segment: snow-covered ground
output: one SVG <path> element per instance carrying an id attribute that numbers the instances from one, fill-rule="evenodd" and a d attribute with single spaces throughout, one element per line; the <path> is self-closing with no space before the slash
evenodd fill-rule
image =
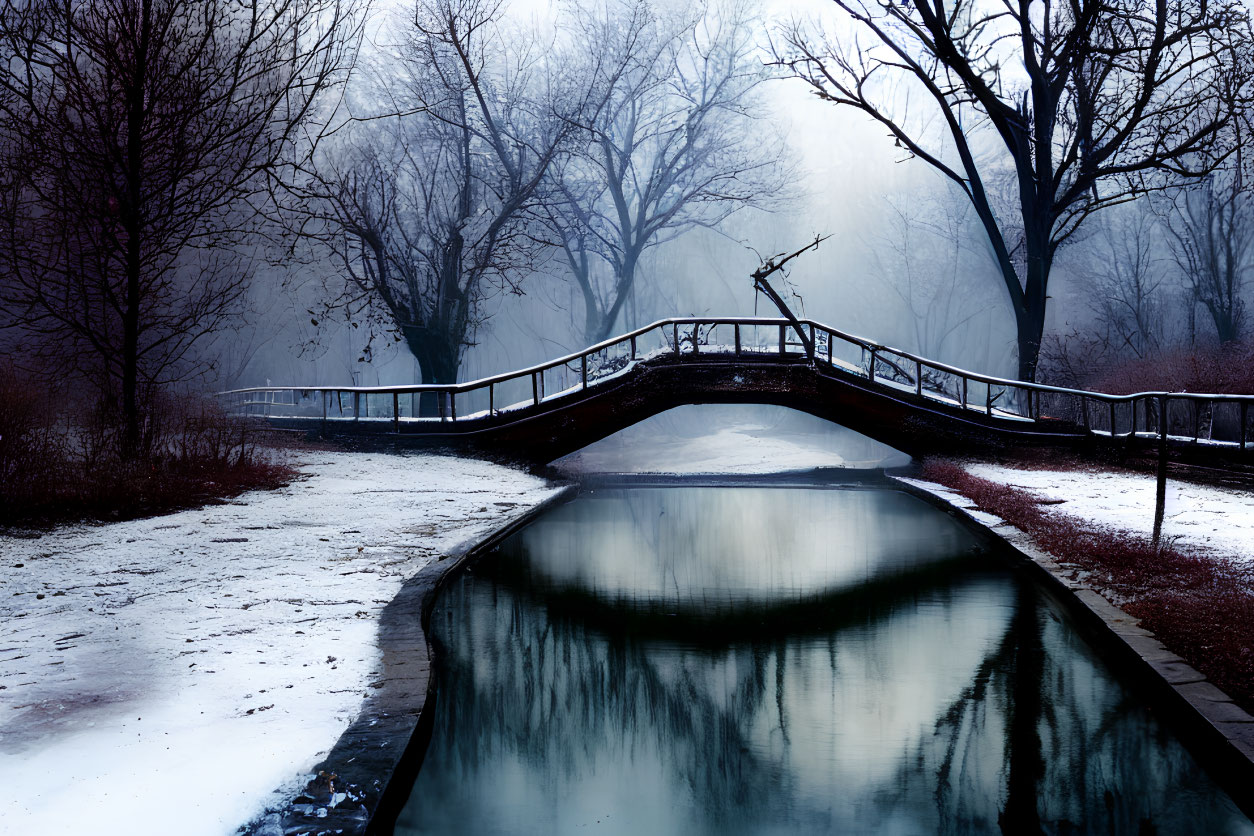
<path id="1" fill-rule="evenodd" d="M 1067 514 L 1107 528 L 1126 531 L 1148 536 L 1152 535 L 1156 484 L 1154 475 L 1126 472 L 1029 470 L 994 464 L 973 464 L 966 467 L 972 475 L 1026 490 L 1042 498 L 1059 502 L 1048 510 Z M 1204 548 L 1226 556 L 1254 561 L 1254 493 L 1241 490 L 1192 484 L 1168 478 L 1162 536 L 1185 547 Z"/>
<path id="2" fill-rule="evenodd" d="M 280 491 L 248 493 L 229 503 L 145 520 L 61 529 L 34 539 L 0 538 L 0 783 L 7 799 L 0 806 L 0 833 L 44 836 L 55 834 L 227 834 L 298 789 L 355 715 L 381 659 L 375 645 L 377 616 L 406 580 L 443 552 L 482 536 L 551 495 L 557 489 L 522 472 L 478 461 L 428 455 L 305 453 L 300 464 L 309 476 Z"/>

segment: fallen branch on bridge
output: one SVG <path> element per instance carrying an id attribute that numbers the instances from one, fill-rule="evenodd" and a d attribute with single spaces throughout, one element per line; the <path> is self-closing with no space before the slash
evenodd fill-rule
<path id="1" fill-rule="evenodd" d="M 806 332 L 801 323 L 783 299 L 768 281 L 768 277 L 784 268 L 787 263 L 812 249 L 816 250 L 821 243 L 831 237 L 830 233 L 826 236 L 816 236 L 813 242 L 789 254 L 778 254 L 765 260 L 760 267 L 751 274 L 755 285 L 755 289 L 762 292 L 791 324 L 805 348 L 806 354 L 812 362 L 815 358 L 815 349 L 814 342 Z"/>

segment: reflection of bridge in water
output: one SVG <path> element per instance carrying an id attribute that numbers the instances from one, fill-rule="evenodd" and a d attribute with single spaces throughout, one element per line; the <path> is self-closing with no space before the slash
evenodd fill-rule
<path id="1" fill-rule="evenodd" d="M 544 463 L 668 409 L 694 403 L 770 404 L 795 408 L 842 425 L 915 456 L 936 452 L 984 452 L 1029 447 L 1049 447 L 1121 454 L 1149 451 L 1165 441 L 1175 461 L 1228 468 L 1253 463 L 1249 412 L 1254 396 L 1155 392 L 1114 395 L 1004 379 L 970 372 L 805 320 L 762 318 L 673 318 L 660 321 L 544 364 L 472 382 L 378 387 L 256 387 L 224 393 L 238 412 L 266 417 L 275 427 L 404 442 L 408 446 L 461 449 Z"/>

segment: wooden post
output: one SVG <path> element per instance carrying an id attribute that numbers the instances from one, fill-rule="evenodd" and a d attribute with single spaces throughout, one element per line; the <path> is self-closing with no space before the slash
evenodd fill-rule
<path id="1" fill-rule="evenodd" d="M 693 349 L 693 353 L 695 354 L 699 352 L 699 323 L 694 323 L 691 334 Z"/>
<path id="2" fill-rule="evenodd" d="M 741 347 L 741 332 L 739 323 L 734 323 L 735 354 L 740 355 L 742 350 Z"/>
<path id="3" fill-rule="evenodd" d="M 539 387 L 537 376 L 538 372 L 533 372 L 532 375 L 533 400 L 533 404 L 538 406 L 540 402 Z"/>
<path id="4" fill-rule="evenodd" d="M 588 370 L 587 355 L 585 354 L 581 356 L 581 372 L 582 388 L 586 390 L 588 383 Z"/>
<path id="5" fill-rule="evenodd" d="M 353 400 L 354 422 L 360 419 L 360 392 L 353 392 Z"/>
<path id="6" fill-rule="evenodd" d="M 992 409 L 991 405 L 992 403 L 992 383 L 986 383 L 986 415 L 991 417 Z"/>
<path id="7" fill-rule="evenodd" d="M 870 362 L 868 366 L 868 371 L 867 375 L 868 379 L 873 382 L 875 377 L 876 350 L 873 348 L 869 349 L 870 355 Z"/>
<path id="8" fill-rule="evenodd" d="M 786 327 L 783 325 L 779 325 L 779 354 L 783 356 L 786 352 Z"/>
<path id="9" fill-rule="evenodd" d="M 635 361 L 637 358 L 637 339 L 635 335 L 630 338 L 630 352 L 631 350 L 630 359 L 631 361 Z"/>
<path id="10" fill-rule="evenodd" d="M 920 360 L 916 360 L 916 395 L 922 398 L 922 369 Z"/>
<path id="11" fill-rule="evenodd" d="M 964 411 L 967 408 L 968 396 L 968 379 L 965 375 L 961 377 L 961 406 Z"/>
<path id="12" fill-rule="evenodd" d="M 489 383 L 489 417 L 493 417 L 495 415 L 494 400 L 494 383 Z"/>
<path id="13" fill-rule="evenodd" d="M 813 323 L 809 323 L 809 345 L 806 346 L 810 361 L 813 362 L 815 359 L 815 331 Z"/>
<path id="14" fill-rule="evenodd" d="M 1196 444 L 1200 439 L 1200 410 L 1199 403 L 1196 399 L 1191 401 L 1193 414 L 1194 432 L 1194 441 Z"/>
<path id="15" fill-rule="evenodd" d="M 833 352 L 834 334 L 828 331 L 827 350 L 827 360 L 829 365 L 834 365 L 833 358 Z"/>
<path id="16" fill-rule="evenodd" d="M 1082 395 L 1080 396 L 1081 405 L 1083 425 L 1086 430 L 1090 430 L 1088 413 L 1087 408 L 1087 397 Z"/>
<path id="17" fill-rule="evenodd" d="M 393 402 L 393 423 L 395 432 L 399 433 L 399 393 L 393 392 L 392 400 Z"/>
<path id="18" fill-rule="evenodd" d="M 1167 451 L 1167 398 L 1159 396 L 1159 453 L 1157 466 L 1155 512 L 1152 539 L 1155 548 L 1159 546 L 1165 509 L 1165 494 L 1168 458 Z"/>
<path id="19" fill-rule="evenodd" d="M 1113 440 L 1115 436 L 1116 422 L 1116 406 L 1115 401 L 1109 401 L 1110 425 L 1110 436 Z"/>
<path id="20" fill-rule="evenodd" d="M 455 422 L 457 420 L 456 403 L 456 392 L 451 389 L 448 393 L 450 409 L 450 414 L 451 420 Z"/>
<path id="21" fill-rule="evenodd" d="M 677 357 L 681 354 L 679 340 L 678 325 L 677 323 L 673 323 L 673 333 L 674 351 Z"/>
<path id="22" fill-rule="evenodd" d="M 1247 427 L 1248 405 L 1244 400 L 1240 405 L 1239 409 L 1240 417 L 1240 428 L 1239 441 L 1241 450 L 1245 450 L 1247 443 Z"/>
<path id="23" fill-rule="evenodd" d="M 329 393 L 324 390 L 320 394 L 321 398 L 322 416 L 322 432 L 324 436 L 326 434 Z"/>

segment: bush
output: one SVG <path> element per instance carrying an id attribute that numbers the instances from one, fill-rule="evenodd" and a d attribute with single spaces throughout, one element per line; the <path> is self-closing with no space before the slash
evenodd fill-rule
<path id="1" fill-rule="evenodd" d="M 121 454 L 121 416 L 104 399 L 79 410 L 58 414 L 53 396 L 8 365 L 0 368 L 0 525 L 44 524 L 74 519 L 111 519 L 128 518 L 197 505 L 256 488 L 276 487 L 288 483 L 295 471 L 275 458 L 275 452 L 260 445 L 262 428 L 246 419 L 228 415 L 215 400 L 200 396 L 157 392 L 146 398 L 139 449 L 128 457 Z"/>

